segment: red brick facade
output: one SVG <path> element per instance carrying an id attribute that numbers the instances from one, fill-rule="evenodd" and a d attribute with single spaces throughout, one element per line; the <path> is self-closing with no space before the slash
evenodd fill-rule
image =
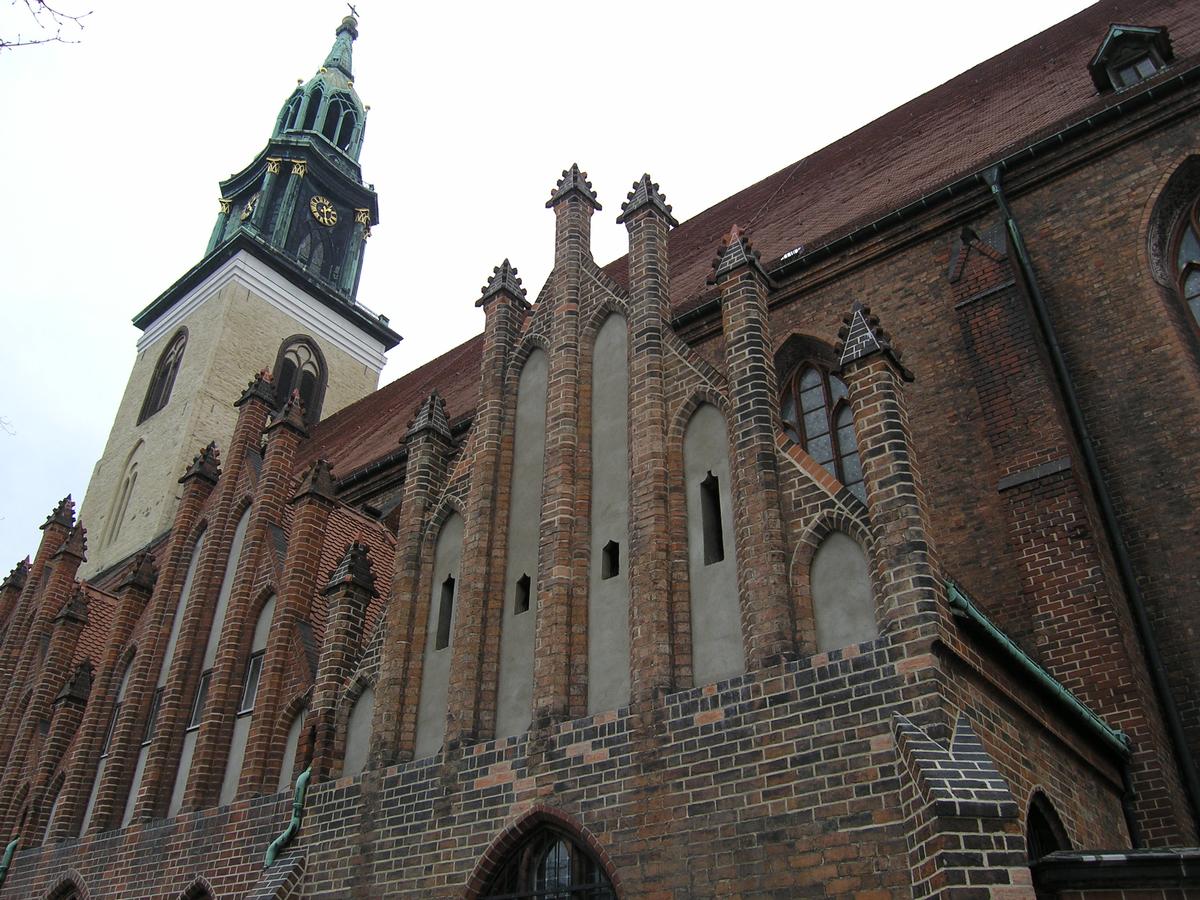
<path id="1" fill-rule="evenodd" d="M 901 190 L 871 218 L 847 198 L 843 218 L 776 175 L 681 225 L 648 175 L 636 181 L 618 220 L 629 231 L 629 257 L 600 268 L 589 243 L 601 206 L 585 174 L 572 165 L 552 192 L 556 266 L 533 305 L 507 259 L 483 289 L 483 336 L 322 422 L 306 427 L 300 397 L 280 398 L 265 370 L 243 392 L 230 446 L 204 448 L 187 471 L 171 532 L 89 583 L 75 579 L 87 542 L 69 497 L 49 515 L 39 548 L 0 584 L 0 823 L 17 852 L 0 876 L 1 897 L 488 897 L 538 835 L 558 835 L 614 897 L 1037 897 L 1200 896 L 1193 758 L 1200 749 L 1200 661 L 1193 633 L 1200 572 L 1200 330 L 1174 279 L 1175 222 L 1200 189 L 1200 15 L 1183 3 L 1094 8 L 979 68 L 972 85 L 1021 62 L 1062 69 L 1063 96 L 1087 83 L 1071 108 L 1011 110 L 1006 128 L 1025 128 L 1019 154 L 998 136 L 965 171 L 950 168 L 919 204 Z M 592 559 L 593 386 L 596 334 L 612 314 L 627 321 L 629 389 L 628 705 L 589 715 L 589 576 Z M 512 502 L 527 491 L 542 497 L 531 596 L 530 729 L 500 738 L 502 653 Z M 725 421 L 732 529 L 721 549 L 736 567 L 735 588 L 715 597 L 693 561 L 703 494 L 686 469 L 689 428 L 710 407 Z M 814 425 L 804 446 L 790 438 L 779 383 L 807 361 L 835 380 L 853 424 L 827 437 L 862 470 L 861 492 L 844 486 L 818 458 Z M 1093 87 L 1088 58 L 1118 18 L 1170 29 L 1171 65 L 1118 99 Z M 850 538 L 864 560 L 874 638 L 830 648 L 817 635 L 832 587 L 816 564 L 834 533 Z M 515 476 L 518 379 L 535 350 L 548 359 L 543 483 L 525 484 Z M 734 610 L 745 671 L 711 684 L 694 683 L 702 627 L 722 609 Z M 420 756 L 421 706 L 435 651 L 448 658 L 441 749 Z M 444 524 L 457 514 L 464 530 L 453 578 L 434 568 Z M 871 128 L 813 156 L 833 195 L 840 166 Z M 965 75 L 912 106 L 960 117 Z M 1012 219 L 983 173 L 1001 166 Z M 835 578 L 834 604 L 856 602 Z M 273 608 L 262 645 L 254 623 Z"/>

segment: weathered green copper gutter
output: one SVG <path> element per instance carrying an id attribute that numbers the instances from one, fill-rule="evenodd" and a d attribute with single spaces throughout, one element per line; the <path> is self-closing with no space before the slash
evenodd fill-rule
<path id="1" fill-rule="evenodd" d="M 15 837 L 6 845 L 2 858 L 0 858 L 0 887 L 4 883 L 19 841 L 19 837 Z"/>
<path id="2" fill-rule="evenodd" d="M 946 581 L 951 608 L 956 614 L 964 616 L 980 628 L 995 645 L 1037 683 L 1071 711 L 1087 730 L 1098 736 L 1105 745 L 1124 759 L 1129 757 L 1131 749 L 1130 741 L 1122 731 L 1114 729 L 1029 656 L 985 615 L 953 581 Z"/>
<path id="3" fill-rule="evenodd" d="M 274 864 L 283 850 L 295 837 L 299 829 L 306 798 L 308 785 L 312 772 L 311 764 L 298 778 L 296 782 L 292 817 L 286 829 L 269 846 L 266 853 L 264 867 L 268 868 Z"/>
<path id="4" fill-rule="evenodd" d="M 1106 480 L 1100 466 L 1072 377 L 1019 226 L 1008 204 L 1000 165 L 987 170 L 984 174 L 1005 224 L 1016 256 L 1016 266 L 1025 284 L 1027 294 L 1063 400 L 1071 430 L 1077 444 L 1120 579 L 1128 601 L 1149 674 L 1153 692 L 1160 705 L 1170 744 L 1176 759 L 1194 821 L 1200 819 L 1200 775 L 1195 766 L 1141 589 Z"/>

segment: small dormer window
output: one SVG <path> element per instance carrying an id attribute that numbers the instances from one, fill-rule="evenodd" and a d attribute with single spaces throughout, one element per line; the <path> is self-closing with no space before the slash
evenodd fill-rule
<path id="1" fill-rule="evenodd" d="M 1109 30 L 1089 65 L 1089 69 L 1097 89 L 1102 92 L 1130 88 L 1156 75 L 1174 58 L 1167 28 L 1113 24 Z"/>
<path id="2" fill-rule="evenodd" d="M 1151 77 L 1159 71 L 1159 63 L 1149 54 L 1144 54 L 1126 63 L 1121 64 L 1113 70 L 1113 83 L 1118 89 L 1131 86 L 1143 80 Z"/>

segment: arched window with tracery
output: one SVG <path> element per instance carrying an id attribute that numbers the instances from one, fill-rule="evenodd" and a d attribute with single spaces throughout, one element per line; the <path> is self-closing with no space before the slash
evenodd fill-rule
<path id="1" fill-rule="evenodd" d="M 1181 294 L 1191 313 L 1194 322 L 1200 327 L 1200 195 L 1191 202 L 1180 222 L 1174 257 L 1179 287 Z"/>
<path id="2" fill-rule="evenodd" d="M 167 405 L 183 356 L 187 339 L 186 330 L 181 329 L 172 339 L 160 357 L 153 375 L 138 418 L 138 425 Z"/>
<path id="3" fill-rule="evenodd" d="M 326 369 L 321 351 L 314 342 L 304 336 L 295 336 L 286 340 L 280 347 L 274 370 L 274 380 L 278 405 L 282 408 L 294 390 L 299 392 L 305 410 L 305 421 L 311 424 L 319 420 L 326 384 Z"/>
<path id="4" fill-rule="evenodd" d="M 800 445 L 810 456 L 857 496 L 865 502 L 865 489 L 857 445 L 852 412 L 845 383 L 822 366 L 804 363 L 795 368 L 784 381 L 781 394 L 781 416 L 787 436 Z"/>
<path id="5" fill-rule="evenodd" d="M 322 134 L 332 143 L 344 151 L 348 152 L 357 118 L 354 113 L 354 105 L 350 98 L 342 94 L 334 94 L 331 98 L 327 108 L 322 130 Z"/>
<path id="6" fill-rule="evenodd" d="M 589 900 L 615 900 L 617 894 L 603 868 L 591 853 L 565 832 L 553 827 L 546 826 L 537 830 L 518 846 L 492 879 L 482 896 L 496 900 L 535 900 L 579 897 Z"/>

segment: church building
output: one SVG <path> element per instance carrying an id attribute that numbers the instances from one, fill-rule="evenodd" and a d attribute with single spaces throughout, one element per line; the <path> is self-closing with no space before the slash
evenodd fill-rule
<path id="1" fill-rule="evenodd" d="M 484 332 L 381 389 L 378 375 L 400 335 L 356 298 L 378 200 L 358 165 L 368 113 L 355 91 L 349 16 L 316 74 L 285 99 L 263 151 L 220 186 L 218 217 L 201 261 L 136 315 L 138 357 L 79 512 L 69 495 L 47 515 L 40 542 L 0 586 L 0 898 L 426 898 L 1065 898 L 1200 897 L 1200 47 L 1200 7 L 1189 0 L 1104 0 L 681 223 L 662 185 L 643 173 L 623 198 L 601 198 L 577 163 L 547 175 L 555 261 L 545 284 L 526 286 L 502 247 L 478 297 L 442 299 L 483 308 Z M 593 259 L 592 228 L 624 228 L 629 252 L 613 262 Z"/>

